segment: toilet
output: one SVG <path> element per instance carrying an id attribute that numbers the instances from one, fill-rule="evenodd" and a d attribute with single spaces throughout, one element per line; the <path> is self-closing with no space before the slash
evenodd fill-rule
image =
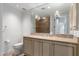
<path id="1" fill-rule="evenodd" d="M 23 50 L 23 43 L 16 43 L 18 44 L 14 44 L 13 47 L 15 54 L 15 55 L 19 55 L 22 54 Z"/>

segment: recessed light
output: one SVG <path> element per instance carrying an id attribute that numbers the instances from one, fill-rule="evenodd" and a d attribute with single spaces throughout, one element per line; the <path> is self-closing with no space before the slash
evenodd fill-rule
<path id="1" fill-rule="evenodd" d="M 47 8 L 49 9 L 51 7 L 48 6 Z"/>

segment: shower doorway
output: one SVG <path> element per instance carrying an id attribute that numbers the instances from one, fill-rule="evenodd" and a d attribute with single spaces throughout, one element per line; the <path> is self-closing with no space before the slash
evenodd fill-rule
<path id="1" fill-rule="evenodd" d="M 55 17 L 54 22 L 56 23 L 54 24 L 55 26 L 54 25 L 55 34 L 66 34 L 68 30 L 67 31 L 68 26 L 66 17 L 64 16 L 60 16 L 62 17 Z"/>

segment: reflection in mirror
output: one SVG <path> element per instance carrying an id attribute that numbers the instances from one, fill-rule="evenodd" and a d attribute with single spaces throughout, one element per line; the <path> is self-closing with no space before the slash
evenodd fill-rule
<path id="1" fill-rule="evenodd" d="M 36 25 L 36 32 L 39 33 L 50 33 L 50 17 L 48 16 L 40 17 L 39 15 L 36 19 L 35 17 Z"/>
<path id="2" fill-rule="evenodd" d="M 32 20 L 33 18 L 34 22 L 35 28 L 34 26 L 35 32 L 39 33 L 37 32 L 41 33 L 45 33 L 56 34 L 69 34 L 70 30 L 70 22 L 71 22 L 70 18 L 71 14 L 70 16 L 71 13 L 70 12 L 72 8 L 70 7 L 72 7 L 72 3 L 46 3 L 48 4 L 44 4 L 39 6 L 32 9 L 31 12 L 33 12 L 32 18 L 33 16 Z M 72 15 L 71 19 L 73 17 Z M 49 20 L 46 20 L 47 19 Z"/>

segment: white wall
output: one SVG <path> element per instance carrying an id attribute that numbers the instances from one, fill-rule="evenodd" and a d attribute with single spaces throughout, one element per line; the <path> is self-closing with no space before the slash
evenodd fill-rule
<path id="1" fill-rule="evenodd" d="M 0 46 L 1 47 L 1 51 L 0 56 L 2 54 L 3 55 L 7 52 L 9 51 L 7 50 L 12 50 L 12 46 L 17 43 L 22 42 L 23 42 L 23 36 L 26 36 L 32 33 L 32 31 L 33 33 L 35 29 L 33 28 L 35 27 L 34 24 L 34 19 L 32 19 L 31 14 L 27 14 L 24 12 L 20 11 L 20 10 L 15 8 L 15 7 L 10 6 L 7 4 L 4 4 L 0 5 L 1 7 L 2 5 L 2 9 L 0 6 L 1 9 L 0 10 L 0 25 L 2 25 L 3 32 L 2 33 L 1 35 L 0 33 L 1 38 L 0 36 L 0 39 L 2 42 Z M 10 41 L 7 43 L 5 43 L 5 41 Z M 1 39 L 2 36 L 2 41 Z"/>
<path id="2" fill-rule="evenodd" d="M 22 42 L 22 15 L 21 11 L 17 10 L 16 8 L 12 7 L 7 4 L 3 4 L 2 15 L 2 24 L 3 28 L 1 29 L 3 29 L 2 38 L 3 42 L 2 47 L 1 47 L 3 51 L 2 50 L 3 53 L 2 54 L 6 52 L 8 48 L 9 49 L 10 48 L 11 50 L 11 48 L 15 43 Z M 11 42 L 7 43 L 10 45 L 6 45 L 5 42 L 7 40 Z"/>
<path id="3" fill-rule="evenodd" d="M 22 27 L 23 31 L 23 36 L 26 36 L 31 34 L 32 32 L 32 26 L 31 15 L 29 14 L 25 14 L 23 17 L 23 23 Z"/>

